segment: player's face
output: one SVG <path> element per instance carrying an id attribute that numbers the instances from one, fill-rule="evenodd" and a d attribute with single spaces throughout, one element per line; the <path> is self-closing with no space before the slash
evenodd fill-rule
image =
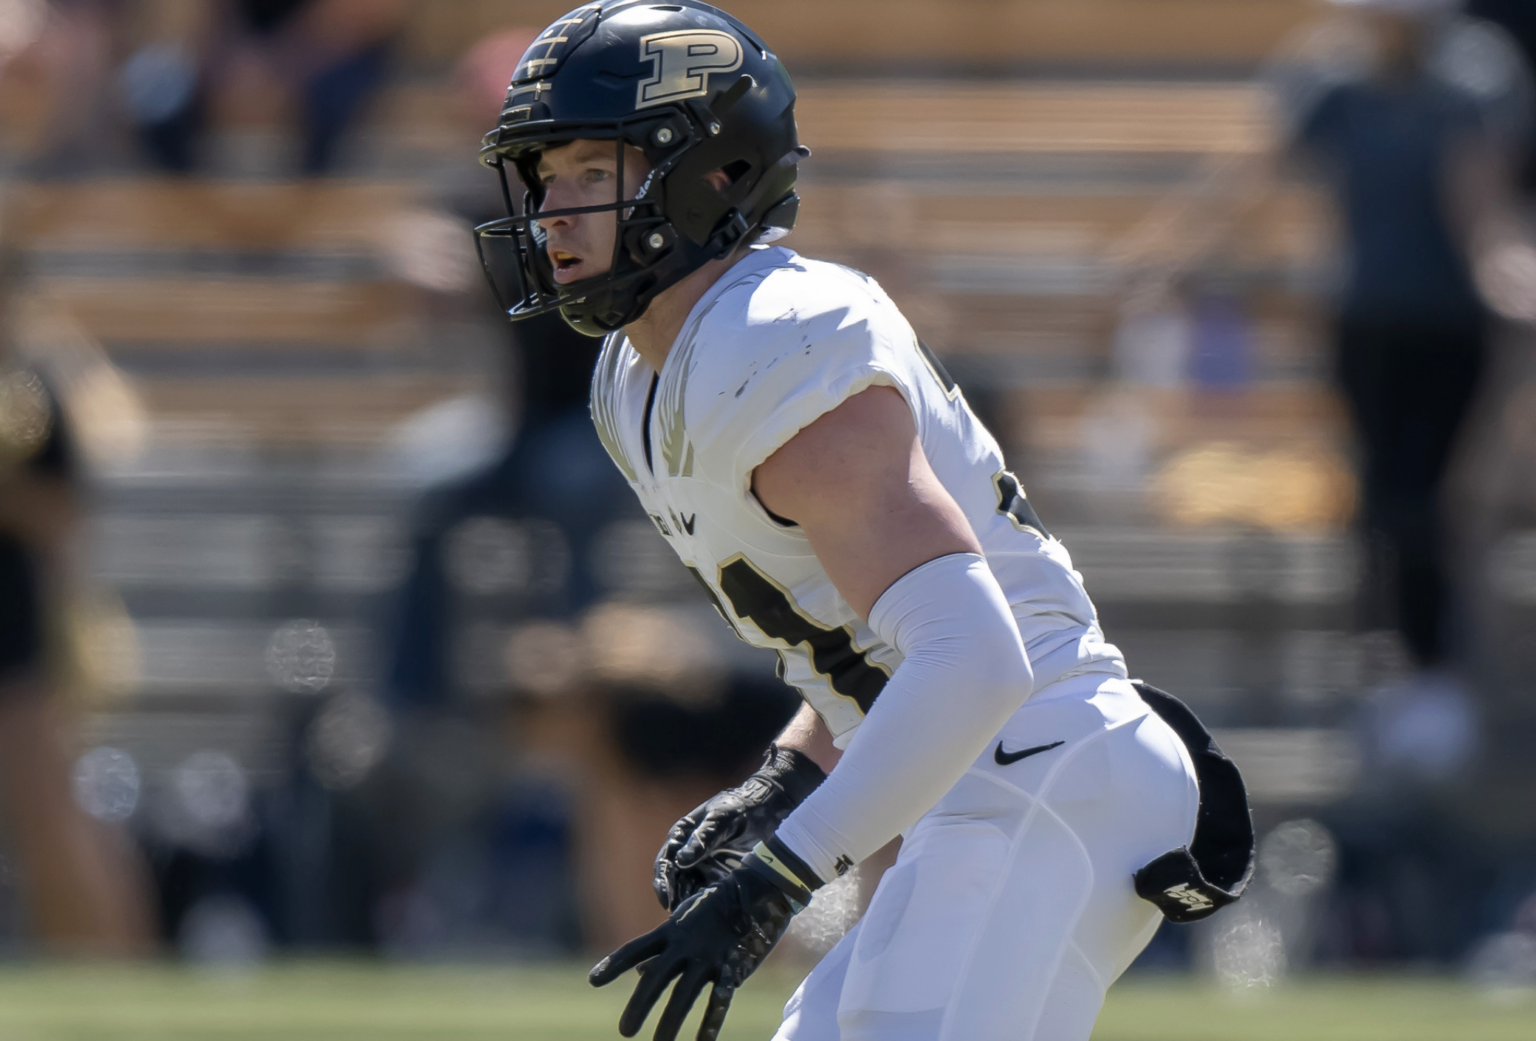
<path id="1" fill-rule="evenodd" d="M 547 211 L 609 204 L 634 196 L 650 168 L 642 152 L 631 146 L 624 146 L 623 183 L 619 183 L 618 158 L 613 141 L 579 140 L 544 152 L 536 170 L 546 193 L 540 210 Z M 564 284 L 602 274 L 611 267 L 617 226 L 617 213 L 611 210 L 596 213 L 552 217 L 539 222 L 547 234 L 546 246 L 557 282 Z"/>

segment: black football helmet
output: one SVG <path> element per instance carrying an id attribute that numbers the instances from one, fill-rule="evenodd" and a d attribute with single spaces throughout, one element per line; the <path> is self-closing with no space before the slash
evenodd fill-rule
<path id="1" fill-rule="evenodd" d="M 510 216 L 475 229 L 481 260 L 501 307 L 515 320 L 557 309 L 576 330 L 599 337 L 638 318 L 656 295 L 712 259 L 725 256 L 748 236 L 764 242 L 788 233 L 797 215 L 796 164 L 809 152 L 798 144 L 794 115 L 795 90 L 783 65 L 753 32 L 728 14 L 696 0 L 602 0 L 579 7 L 548 26 L 530 47 L 515 70 L 497 127 L 483 138 L 480 160 L 498 172 Z M 542 153 L 578 139 L 612 140 L 620 163 L 615 200 L 607 204 L 539 213 L 543 192 L 536 170 Z M 618 215 L 612 266 L 605 273 L 564 285 L 556 283 L 538 217 L 611 211 Z M 641 150 L 651 169 L 633 198 L 624 198 L 624 145 Z M 705 178 L 716 169 L 726 172 L 730 186 L 716 191 Z M 508 166 L 522 187 L 514 192 Z"/>

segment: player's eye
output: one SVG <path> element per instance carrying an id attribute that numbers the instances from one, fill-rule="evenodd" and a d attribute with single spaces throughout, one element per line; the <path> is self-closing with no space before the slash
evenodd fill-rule
<path id="1" fill-rule="evenodd" d="M 585 175 L 588 183 L 599 183 L 608 179 L 611 175 L 605 168 L 588 168 Z"/>

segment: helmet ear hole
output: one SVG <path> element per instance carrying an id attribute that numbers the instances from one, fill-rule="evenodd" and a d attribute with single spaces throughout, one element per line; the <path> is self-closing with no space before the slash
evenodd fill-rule
<path id="1" fill-rule="evenodd" d="M 730 185 L 734 186 L 744 178 L 752 169 L 752 163 L 744 158 L 739 158 L 726 164 L 720 168 L 729 180 Z"/>
<path id="2" fill-rule="evenodd" d="M 713 259 L 720 259 L 729 255 L 750 230 L 749 224 L 739 211 L 733 208 L 729 211 L 710 239 L 710 244 L 714 246 Z"/>

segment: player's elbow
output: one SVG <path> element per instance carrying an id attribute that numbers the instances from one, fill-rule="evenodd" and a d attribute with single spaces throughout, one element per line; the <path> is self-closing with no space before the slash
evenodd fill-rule
<path id="1" fill-rule="evenodd" d="M 928 648 L 933 664 L 948 674 L 950 689 L 965 691 L 971 710 L 989 716 L 1007 717 L 1027 700 L 1033 689 L 1033 672 L 1012 615 L 999 612 L 978 613 L 970 617 L 963 629 L 957 629 L 948 640 L 937 640 Z"/>
<path id="2" fill-rule="evenodd" d="M 973 674 L 971 679 L 976 688 L 989 691 L 1010 714 L 1027 700 L 1033 689 L 1033 671 L 1013 619 L 1009 616 L 993 620 L 986 630 L 975 634 L 969 668 Z"/>
<path id="3" fill-rule="evenodd" d="M 1033 688 L 1032 670 L 1009 604 L 982 556 L 958 553 L 937 558 L 905 575 L 880 598 L 870 616 L 871 629 L 904 654 L 908 671 L 933 671 L 942 688 L 963 690 L 1010 713 L 1027 699 Z"/>

